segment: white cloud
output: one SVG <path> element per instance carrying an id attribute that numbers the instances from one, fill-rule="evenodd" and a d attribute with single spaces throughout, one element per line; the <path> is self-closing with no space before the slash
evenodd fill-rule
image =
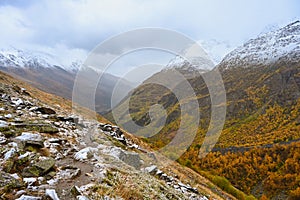
<path id="1" fill-rule="evenodd" d="M 250 1 L 230 0 L 225 2 L 220 0 L 203 1 L 191 0 L 189 1 L 155 0 L 150 1 L 142 0 L 67 0 L 63 1 L 57 0 L 42 0 L 38 1 L 29 1 L 28 5 L 24 6 L 24 2 L 18 6 L 18 1 L 12 5 L 8 5 L 7 0 L 6 5 L 0 4 L 0 46 L 11 45 L 16 47 L 37 48 L 58 54 L 65 63 L 73 57 L 82 57 L 99 43 L 111 36 L 122 32 L 141 27 L 158 27 L 172 29 L 183 33 L 189 36 L 195 40 L 207 41 L 213 39 L 220 41 L 226 41 L 232 46 L 236 46 L 253 37 L 260 33 L 266 26 L 275 24 L 284 25 L 299 17 L 300 9 L 300 3 L 295 0 L 282 0 L 266 1 L 254 0 Z M 225 54 L 224 48 L 212 50 L 218 54 Z"/>
<path id="2" fill-rule="evenodd" d="M 19 9 L 9 6 L 3 6 L 5 7 L 0 7 L 0 28 L 1 26 L 0 37 L 1 37 L 0 42 L 1 45 L 13 45 L 19 43 L 17 42 L 30 41 L 32 37 L 34 34 L 27 19 Z"/>

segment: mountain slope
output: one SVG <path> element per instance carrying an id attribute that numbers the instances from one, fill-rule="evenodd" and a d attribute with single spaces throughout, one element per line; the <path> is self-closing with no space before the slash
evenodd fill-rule
<path id="1" fill-rule="evenodd" d="M 205 200 L 209 198 L 220 199 L 235 199 L 218 188 L 210 182 L 192 171 L 177 164 L 173 163 L 153 152 L 135 138 L 125 133 L 117 127 L 106 123 L 101 123 L 70 112 L 69 101 L 53 95 L 45 93 L 7 75 L 0 71 L 0 123 L 1 127 L 0 140 L 0 189 L 1 199 L 100 199 L 106 198 L 129 199 L 194 199 Z M 83 112 L 88 113 L 88 109 Z"/>
<path id="2" fill-rule="evenodd" d="M 179 159 L 180 163 L 185 164 L 203 174 L 202 170 L 207 170 L 214 174 L 224 176 L 231 181 L 233 185 L 249 194 L 253 193 L 257 198 L 264 194 L 273 199 L 286 199 L 290 194 L 290 199 L 299 186 L 299 182 L 293 180 L 300 174 L 295 171 L 281 170 L 289 165 L 293 168 L 298 168 L 297 157 L 287 153 L 290 148 L 283 145 L 296 145 L 296 147 L 292 147 L 293 151 L 297 151 L 297 142 L 300 137 L 299 115 L 300 97 L 299 87 L 300 79 L 300 36 L 300 22 L 298 21 L 278 30 L 260 36 L 247 42 L 244 46 L 238 48 L 227 55 L 217 67 L 220 71 L 225 85 L 227 100 L 227 109 L 225 126 L 215 148 L 213 156 L 199 160 L 198 154 L 210 121 L 210 98 L 207 86 L 201 76 L 190 76 L 188 80 L 197 95 L 201 117 L 199 129 L 193 143 L 186 153 Z M 173 139 L 180 125 L 180 106 L 177 99 L 171 91 L 163 90 L 157 90 L 157 86 L 147 84 L 135 89 L 128 101 L 131 103 L 130 114 L 139 125 L 148 125 L 151 120 L 148 113 L 150 106 L 158 103 L 164 106 L 168 115 L 165 125 L 158 135 L 144 139 L 155 148 L 161 148 Z M 273 148 L 277 144 L 285 152 L 284 157 L 278 157 L 277 161 L 260 164 L 269 173 L 261 173 L 257 166 L 251 167 L 251 172 L 243 171 L 247 165 L 238 165 L 239 161 L 235 159 L 236 165 L 231 165 L 231 158 L 237 153 L 241 157 L 250 155 L 246 152 L 254 148 L 262 149 L 260 154 L 251 153 L 253 160 L 261 160 L 273 150 L 267 151 L 268 148 Z M 221 162 L 221 172 L 212 168 L 214 162 Z M 232 157 L 221 157 L 221 153 L 233 152 Z M 269 182 L 262 183 L 266 179 L 276 182 L 267 188 Z M 248 179 L 242 177 L 239 172 L 243 172 Z M 175 87 L 182 88 L 179 83 Z M 242 199 L 237 192 L 235 195 Z M 111 115 L 107 115 L 111 121 Z M 284 182 L 282 176 L 286 178 Z M 217 161 L 220 157 L 221 161 Z"/>

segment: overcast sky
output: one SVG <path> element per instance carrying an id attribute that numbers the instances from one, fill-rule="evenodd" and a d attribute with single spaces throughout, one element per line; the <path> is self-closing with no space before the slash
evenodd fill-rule
<path id="1" fill-rule="evenodd" d="M 209 45 L 221 42 L 220 47 L 226 50 L 218 49 L 212 50 L 220 57 L 228 49 L 235 47 L 269 29 L 287 24 L 298 19 L 300 11 L 300 1 L 294 0 L 250 0 L 246 1 L 238 0 L 205 0 L 184 1 L 162 0 L 48 0 L 0 0 L 0 44 L 2 48 L 9 46 L 24 49 L 37 49 L 63 57 L 66 62 L 75 59 L 82 59 L 98 44 L 109 37 L 133 29 L 144 27 L 157 27 L 166 28 L 181 32 L 195 40 L 204 41 Z"/>

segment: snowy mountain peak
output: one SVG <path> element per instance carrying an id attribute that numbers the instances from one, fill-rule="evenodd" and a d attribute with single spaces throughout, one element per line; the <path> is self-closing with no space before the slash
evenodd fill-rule
<path id="1" fill-rule="evenodd" d="M 264 64 L 270 64 L 275 62 L 281 58 L 285 57 L 291 61 L 300 59 L 300 21 L 298 20 L 282 28 L 260 35 L 256 38 L 250 40 L 243 45 L 237 48 L 230 53 L 222 60 L 221 64 L 223 68 L 234 67 L 238 66 L 239 67 L 256 66 Z"/>
<path id="2" fill-rule="evenodd" d="M 77 71 L 82 63 L 80 61 L 72 62 L 69 66 L 61 64 L 55 56 L 43 52 L 35 51 L 28 51 L 30 50 L 23 51 L 13 47 L 5 49 L 0 49 L 0 67 L 5 67 L 26 68 L 37 68 L 41 67 L 44 68 L 59 67 L 65 70 L 70 71 Z"/>
<path id="3" fill-rule="evenodd" d="M 194 72 L 195 71 L 204 72 L 202 71 L 207 71 L 213 68 L 214 67 L 214 63 L 210 60 L 206 58 L 200 57 L 192 57 L 188 60 L 178 55 L 171 59 L 170 61 L 166 66 L 164 69 L 166 70 L 171 69 L 177 69 Z"/>

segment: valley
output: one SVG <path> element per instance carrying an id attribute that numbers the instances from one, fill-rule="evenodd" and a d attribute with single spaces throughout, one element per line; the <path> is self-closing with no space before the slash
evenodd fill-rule
<path id="1" fill-rule="evenodd" d="M 221 200 L 300 200 L 300 34 L 299 3 L 258 3 L 250 4 L 246 1 L 241 4 L 229 1 L 225 4 L 213 2 L 205 6 L 201 3 L 157 2 L 153 4 L 134 0 L 119 2 L 85 0 L 81 1 L 0 1 L 0 8 L 0 72 L 0 200 L 132 200 L 151 199 Z"/>

